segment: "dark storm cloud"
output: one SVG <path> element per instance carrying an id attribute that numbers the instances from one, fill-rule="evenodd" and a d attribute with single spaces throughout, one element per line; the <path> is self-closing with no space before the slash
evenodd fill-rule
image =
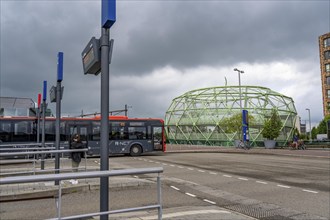
<path id="1" fill-rule="evenodd" d="M 298 2 L 284 1 L 236 1 L 232 2 L 228 1 L 173 1 L 169 2 L 157 2 L 135 3 L 137 8 L 142 4 L 148 6 L 149 11 L 142 13 L 138 10 L 132 11 L 130 16 L 142 21 L 134 23 L 138 24 L 126 31 L 130 37 L 124 49 L 116 48 L 116 63 L 114 64 L 115 72 L 133 74 L 146 72 L 167 65 L 171 65 L 178 68 L 194 67 L 199 65 L 230 64 L 243 61 L 248 62 L 266 62 L 291 58 L 298 59 L 305 59 L 315 53 L 313 45 L 318 43 L 317 37 L 327 31 L 329 26 L 328 16 L 329 12 L 328 2 L 302 1 Z M 118 30 L 117 42 L 121 40 L 120 34 Z M 134 4 L 129 2 L 124 5 Z M 126 29 L 124 23 L 122 29 Z"/>
<path id="2" fill-rule="evenodd" d="M 173 92 L 163 92 L 167 89 L 174 90 L 178 88 L 162 87 L 162 92 L 153 88 L 148 91 L 141 89 L 143 82 L 136 85 L 137 77 L 132 81 L 117 83 L 121 76 L 142 76 L 141 80 L 147 80 L 152 71 L 169 66 L 187 74 L 184 70 L 202 66 L 230 66 L 239 63 L 263 63 L 292 60 L 314 62 L 318 63 L 318 36 L 329 31 L 329 1 L 123 1 L 117 0 L 117 20 L 111 31 L 111 37 L 115 39 L 110 79 L 110 109 L 122 109 L 125 104 L 133 105 L 132 111 L 142 116 L 155 115 L 162 116 L 174 95 L 180 95 Z M 74 115 L 83 111 L 92 112 L 99 111 L 100 89 L 100 76 L 84 76 L 82 72 L 81 52 L 91 37 L 100 37 L 100 1 L 0 1 L 1 12 L 0 41 L 0 96 L 9 96 L 26 97 L 36 99 L 37 95 L 42 89 L 42 81 L 47 79 L 49 88 L 56 83 L 56 72 L 57 52 L 64 51 L 64 79 L 65 93 L 62 106 L 63 112 Z M 155 78 L 148 86 L 162 83 Z M 319 69 L 311 70 L 319 75 Z M 189 76 L 184 80 L 189 84 Z"/>

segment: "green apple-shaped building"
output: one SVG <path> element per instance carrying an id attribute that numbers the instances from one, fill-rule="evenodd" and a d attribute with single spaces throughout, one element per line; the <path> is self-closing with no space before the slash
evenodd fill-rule
<path id="1" fill-rule="evenodd" d="M 187 92 L 180 96 L 173 99 L 171 104 L 166 112 L 165 119 L 166 133 L 168 142 L 172 144 L 209 145 L 220 146 L 233 146 L 234 140 L 241 139 L 241 113 L 243 109 L 248 111 L 249 131 L 249 138 L 251 146 L 263 146 L 264 137 L 262 136 L 263 126 L 265 122 L 270 116 L 272 110 L 276 109 L 282 121 L 282 126 L 279 137 L 276 138 L 278 145 L 282 146 L 291 140 L 295 125 L 297 114 L 293 99 L 289 97 L 264 87 L 250 86 L 221 86 L 219 87 L 203 88 Z"/>

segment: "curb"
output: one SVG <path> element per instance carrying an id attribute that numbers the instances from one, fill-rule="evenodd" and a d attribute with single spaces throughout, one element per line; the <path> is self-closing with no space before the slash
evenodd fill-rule
<path id="1" fill-rule="evenodd" d="M 51 186 L 51 189 L 42 189 L 44 190 L 39 189 L 35 190 L 33 189 L 29 189 L 24 192 L 15 192 L 5 195 L 0 195 L 0 202 L 7 202 L 25 200 L 33 199 L 50 198 L 54 198 L 58 196 L 58 186 Z M 98 182 L 89 183 L 78 185 L 72 185 L 68 183 L 61 183 L 62 189 L 61 187 L 62 193 L 61 191 L 62 196 L 66 194 L 81 192 L 88 191 L 99 190 L 100 186 Z M 155 182 L 149 180 L 132 178 L 126 178 L 126 182 L 122 183 L 118 182 L 109 185 L 109 189 L 124 189 L 137 187 L 144 186 L 148 186 L 154 184 Z"/>

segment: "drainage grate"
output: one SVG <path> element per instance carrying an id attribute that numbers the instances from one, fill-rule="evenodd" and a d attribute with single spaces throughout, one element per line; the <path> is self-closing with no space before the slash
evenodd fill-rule
<path id="1" fill-rule="evenodd" d="M 224 208 L 238 212 L 258 219 L 267 220 L 277 220 L 279 219 L 284 220 L 288 220 L 291 219 L 281 215 L 280 215 L 279 211 L 281 210 L 279 209 L 265 209 L 265 207 L 262 207 L 257 204 L 258 205 L 250 205 L 236 204 L 234 205 L 224 206 Z"/>

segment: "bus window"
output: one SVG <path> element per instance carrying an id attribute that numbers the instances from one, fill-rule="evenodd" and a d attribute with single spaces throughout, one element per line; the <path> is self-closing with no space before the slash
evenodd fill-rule
<path id="1" fill-rule="evenodd" d="M 153 127 L 153 134 L 154 148 L 155 150 L 159 150 L 163 149 L 162 142 L 163 142 L 162 137 L 162 127 Z"/>
<path id="2" fill-rule="evenodd" d="M 129 139 L 133 140 L 134 139 L 146 139 L 146 127 L 128 127 Z"/>
<path id="3" fill-rule="evenodd" d="M 126 131 L 125 127 L 112 126 L 111 129 L 111 134 L 110 139 L 115 140 L 123 140 L 128 139 L 127 131 Z"/>
<path id="4" fill-rule="evenodd" d="M 14 132 L 13 141 L 31 141 L 31 139 L 33 135 L 33 127 L 32 129 L 33 123 L 30 121 L 22 121 L 14 123 Z"/>
<path id="5" fill-rule="evenodd" d="M 92 125 L 92 140 L 95 141 L 100 141 L 100 123 L 96 122 L 93 122 Z"/>
<path id="6" fill-rule="evenodd" d="M 12 132 L 11 131 L 11 123 L 9 122 L 1 122 L 0 125 L 0 142 L 7 142 L 11 141 Z"/>

